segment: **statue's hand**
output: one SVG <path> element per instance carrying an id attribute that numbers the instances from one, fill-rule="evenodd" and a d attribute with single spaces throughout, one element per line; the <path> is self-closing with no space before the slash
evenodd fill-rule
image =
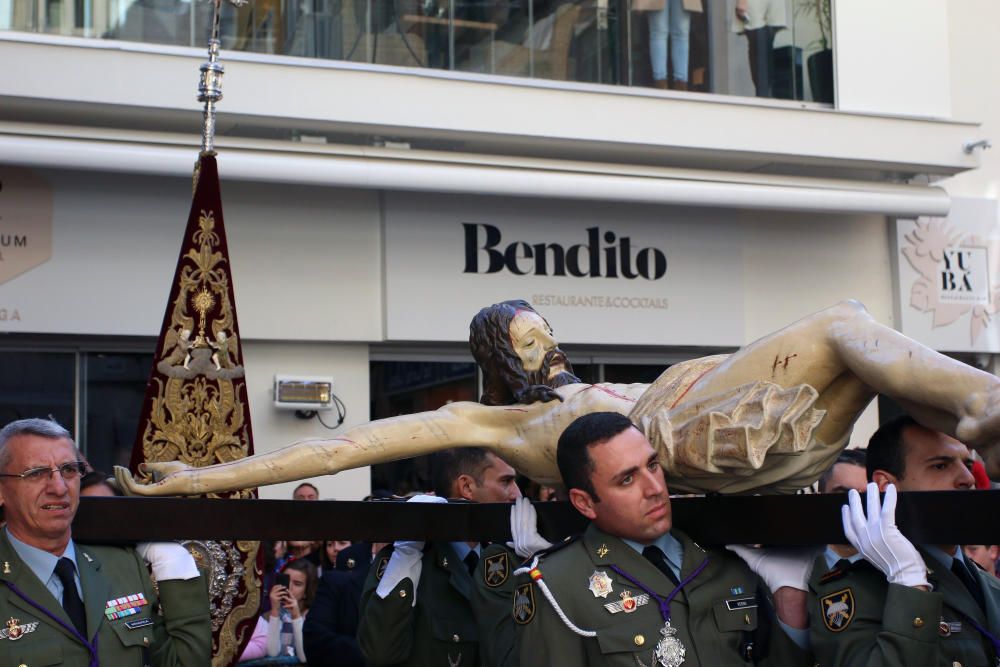
<path id="1" fill-rule="evenodd" d="M 554 400 L 564 401 L 563 399 L 553 388 L 543 385 L 532 385 L 517 394 L 515 397 L 518 403 L 523 404 L 531 404 L 535 402 L 548 402 Z"/>
<path id="2" fill-rule="evenodd" d="M 180 461 L 171 461 L 167 462 L 158 462 L 144 463 L 140 464 L 140 469 L 144 472 L 152 476 L 154 482 L 159 482 L 168 476 L 178 472 L 189 470 L 192 467 Z"/>
<path id="3" fill-rule="evenodd" d="M 143 484 L 134 479 L 130 471 L 126 468 L 119 466 L 114 467 L 115 479 L 123 493 L 130 496 L 157 496 L 181 494 L 186 493 L 185 489 L 180 488 L 183 484 L 182 476 L 178 474 L 191 468 L 185 464 L 175 461 L 156 463 L 142 464 L 143 471 L 152 475 L 155 481 L 150 484 Z"/>
<path id="4" fill-rule="evenodd" d="M 126 496 L 147 495 L 152 495 L 149 491 L 150 487 L 136 481 L 128 469 L 121 466 L 114 466 L 113 470 L 115 479 L 118 487 Z"/>

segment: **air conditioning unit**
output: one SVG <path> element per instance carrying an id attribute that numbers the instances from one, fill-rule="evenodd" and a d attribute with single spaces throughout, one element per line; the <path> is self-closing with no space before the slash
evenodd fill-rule
<path id="1" fill-rule="evenodd" d="M 274 406 L 279 409 L 303 411 L 321 411 L 330 410 L 334 408 L 333 385 L 333 378 L 326 376 L 308 376 L 274 375 Z"/>

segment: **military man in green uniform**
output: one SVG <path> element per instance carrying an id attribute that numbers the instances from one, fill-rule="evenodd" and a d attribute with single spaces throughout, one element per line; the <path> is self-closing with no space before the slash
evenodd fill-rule
<path id="1" fill-rule="evenodd" d="M 896 489 L 907 491 L 961 490 L 973 488 L 970 451 L 961 442 L 904 417 L 883 425 L 869 441 L 867 463 L 867 516 L 863 513 L 860 495 L 852 489 L 843 516 L 846 536 L 862 557 L 831 562 L 829 558 L 818 558 L 810 580 L 810 635 L 817 662 L 824 667 L 838 667 L 842 665 L 965 667 L 996 665 L 1000 646 L 1000 583 L 964 558 L 962 550 L 955 545 L 913 545 L 895 526 Z M 885 501 L 880 504 L 878 492 L 885 491 Z"/>
<path id="2" fill-rule="evenodd" d="M 380 552 L 373 563 L 362 596 L 358 636 L 360 649 L 371 667 L 404 666 L 480 667 L 482 661 L 477 624 L 470 602 L 473 591 L 473 575 L 481 559 L 482 547 L 477 543 L 400 541 Z M 478 502 L 510 502 L 520 497 L 513 468 L 491 453 L 478 449 L 452 449 L 432 455 L 436 496 L 415 495 L 409 502 L 446 502 L 449 497 Z"/>
<path id="3" fill-rule="evenodd" d="M 726 551 L 702 548 L 673 526 L 669 498 L 658 456 L 644 435 L 626 418 L 616 413 L 595 413 L 579 418 L 565 430 L 558 442 L 558 464 L 574 507 L 592 521 L 583 537 L 551 553 L 530 572 L 531 582 L 518 585 L 512 604 L 514 621 L 523 626 L 519 661 L 524 665 L 703 667 L 760 664 L 788 666 L 813 664 L 785 633 L 771 613 L 772 598 L 743 560 Z M 805 570 L 797 573 L 769 566 L 766 559 L 756 559 L 763 578 L 776 581 L 774 603 L 781 619 L 791 631 L 805 629 Z M 795 581 L 797 590 L 784 585 Z"/>
<path id="4" fill-rule="evenodd" d="M 0 494 L 8 524 L 0 534 L 0 666 L 79 665 L 114 667 L 203 667 L 211 664 L 211 628 L 206 590 L 191 555 L 177 543 L 144 543 L 135 548 L 79 545 L 72 540 L 71 524 L 78 506 L 80 477 L 85 467 L 69 433 L 55 422 L 31 419 L 15 421 L 0 430 Z M 159 595 L 154 592 L 145 563 L 149 562 L 158 581 Z"/>

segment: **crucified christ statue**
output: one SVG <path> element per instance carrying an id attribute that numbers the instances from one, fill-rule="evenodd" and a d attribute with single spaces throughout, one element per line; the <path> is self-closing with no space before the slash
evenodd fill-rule
<path id="1" fill-rule="evenodd" d="M 470 325 L 470 345 L 485 377 L 481 402 L 456 402 L 433 411 L 378 420 L 350 428 L 338 437 L 297 441 L 277 451 L 195 469 L 176 462 L 145 464 L 157 481 L 142 485 L 125 469 L 116 467 L 116 478 L 127 493 L 138 495 L 193 495 L 262 486 L 411 457 L 459 446 L 487 448 L 533 480 L 550 486 L 561 483 L 554 455 L 559 434 L 580 414 L 612 410 L 629 416 L 657 449 L 671 489 L 678 492 L 793 492 L 814 482 L 832 464 L 847 442 L 855 420 L 878 392 L 893 398 L 924 426 L 950 434 L 981 453 L 991 474 L 1000 473 L 1000 378 L 944 356 L 876 322 L 858 302 L 847 301 L 806 317 L 731 354 L 699 358 L 670 366 L 653 384 L 585 384 L 576 378 L 547 321 L 525 301 L 506 301 L 480 310 Z"/>

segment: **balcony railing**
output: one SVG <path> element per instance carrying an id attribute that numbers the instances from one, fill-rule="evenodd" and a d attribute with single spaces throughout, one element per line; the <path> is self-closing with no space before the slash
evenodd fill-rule
<path id="1" fill-rule="evenodd" d="M 833 103 L 832 41 L 829 0 L 447 0 L 254 0 L 240 9 L 223 2 L 221 24 L 223 48 L 258 53 L 553 80 L 598 83 Z M 203 47 L 210 29 L 212 4 L 203 0 L 0 0 L 0 30 Z"/>

